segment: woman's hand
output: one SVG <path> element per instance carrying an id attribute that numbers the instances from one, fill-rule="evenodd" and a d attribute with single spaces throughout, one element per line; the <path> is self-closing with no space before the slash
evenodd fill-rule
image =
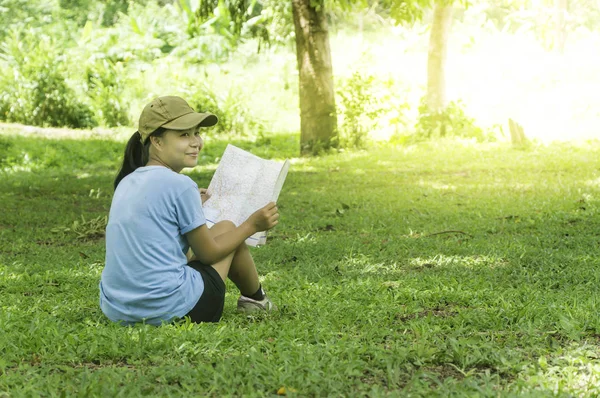
<path id="1" fill-rule="evenodd" d="M 202 203 L 205 203 L 210 197 L 211 196 L 207 193 L 207 189 L 205 188 L 199 188 L 199 191 L 201 198 Z"/>
<path id="2" fill-rule="evenodd" d="M 269 230 L 270 229 L 277 225 L 279 217 L 278 208 L 274 202 L 270 202 L 270 203 L 255 212 L 249 217 L 247 221 L 257 232 Z"/>
<path id="3" fill-rule="evenodd" d="M 198 260 L 205 264 L 214 264 L 233 252 L 250 236 L 260 231 L 264 231 L 272 228 L 278 223 L 279 215 L 277 207 L 275 203 L 272 202 L 253 213 L 249 218 L 236 228 L 234 223 L 230 221 L 222 221 L 231 224 L 227 231 L 214 236 L 205 224 L 187 233 L 186 237 L 190 245 Z"/>

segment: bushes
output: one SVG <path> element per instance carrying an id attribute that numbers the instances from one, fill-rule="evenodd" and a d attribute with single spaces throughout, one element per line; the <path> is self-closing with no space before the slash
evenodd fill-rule
<path id="1" fill-rule="evenodd" d="M 338 106 L 341 123 L 339 123 L 340 147 L 363 147 L 369 131 L 376 122 L 376 119 L 384 110 L 381 103 L 373 92 L 373 85 L 374 77 L 370 75 L 364 75 L 358 72 L 354 72 L 350 78 L 344 82 L 340 90 L 338 90 Z"/>
<path id="2" fill-rule="evenodd" d="M 0 21 L 9 21 L 13 33 L 6 38 L 0 51 L 0 120 L 38 125 L 80 127 L 131 125 L 142 104 L 159 95 L 182 95 L 197 110 L 214 112 L 221 121 L 211 132 L 220 133 L 262 134 L 266 124 L 255 116 L 262 113 L 266 119 L 277 119 L 277 131 L 298 131 L 296 84 L 290 86 L 287 82 L 298 78 L 294 72 L 265 66 L 269 52 L 244 57 L 237 53 L 235 57 L 243 62 L 242 67 L 202 67 L 220 60 L 231 64 L 229 38 L 216 33 L 217 22 L 197 26 L 193 37 L 189 37 L 184 13 L 170 2 L 111 0 L 107 2 L 92 0 L 53 0 L 46 2 L 56 4 L 51 12 L 36 17 L 34 27 L 18 30 L 18 26 L 25 26 L 30 22 L 19 21 L 3 9 L 2 4 L 30 6 L 23 0 L 0 0 Z M 446 136 L 474 137 L 480 140 L 489 139 L 489 135 L 475 124 L 465 113 L 462 104 L 453 102 L 443 114 L 432 114 L 422 103 L 417 116 L 418 95 L 409 97 L 397 74 L 390 73 L 394 78 L 381 78 L 377 57 L 366 53 L 354 72 L 346 78 L 336 79 L 336 101 L 339 119 L 339 145 L 344 148 L 366 147 L 373 140 L 387 141 L 393 136 L 400 142 L 430 139 Z M 286 20 L 282 19 L 290 3 L 271 2 L 281 8 L 268 15 L 264 9 L 260 11 L 261 21 L 248 22 L 247 29 L 275 21 L 281 29 L 281 42 L 286 40 Z M 296 69 L 295 57 L 289 51 L 283 66 Z M 261 70 L 250 78 L 248 73 L 259 56 Z M 83 19 L 64 20 L 69 11 Z M 194 16 L 193 10 L 187 10 L 190 18 Z M 247 43 L 246 50 L 256 43 Z"/>
<path id="3" fill-rule="evenodd" d="M 368 143 L 376 138 L 384 140 L 400 129 L 405 127 L 407 123 L 406 112 L 409 107 L 406 98 L 402 97 L 401 89 L 393 79 L 379 80 L 367 73 L 356 71 L 346 80 L 342 80 L 336 92 L 337 96 L 336 101 L 338 116 L 339 148 L 364 148 Z"/>
<path id="4" fill-rule="evenodd" d="M 415 131 L 413 139 L 418 140 L 430 139 L 448 137 L 473 138 L 479 142 L 492 141 L 496 138 L 493 132 L 487 131 L 476 125 L 475 120 L 466 114 L 464 105 L 461 100 L 455 101 L 451 101 L 446 107 L 443 112 L 434 112 L 430 110 L 426 103 L 425 98 L 422 98 L 419 107 L 419 117 L 415 127 Z"/>
<path id="5" fill-rule="evenodd" d="M 109 28 L 100 28 L 90 21 L 84 22 L 92 3 L 86 0 L 72 0 L 90 6 L 81 10 L 70 10 L 85 19 L 63 18 L 69 11 L 55 7 L 43 22 L 31 25 L 25 20 L 17 21 L 11 17 L 11 29 L 5 35 L 0 51 L 0 120 L 32 125 L 80 128 L 89 128 L 101 125 L 109 127 L 131 124 L 126 93 L 129 66 L 147 65 L 167 52 L 178 40 L 179 34 L 152 30 L 158 24 L 169 29 L 173 25 L 159 24 L 160 18 L 153 17 L 141 22 L 131 18 L 121 18 L 116 26 Z M 6 19 L 2 8 L 0 3 L 0 20 Z M 106 4 L 106 10 L 111 3 L 120 4 L 117 0 Z M 138 11 L 144 7 L 134 4 Z M 21 0 L 10 0 L 11 5 Z M 71 4 L 65 0 L 60 3 L 66 5 Z"/>
<path id="6" fill-rule="evenodd" d="M 217 133 L 235 133 L 245 135 L 252 133 L 260 135 L 264 129 L 264 123 L 251 110 L 252 101 L 239 89 L 232 87 L 226 92 L 218 94 L 208 85 L 202 84 L 196 88 L 191 94 L 189 101 L 190 105 L 197 111 L 201 112 L 206 111 L 215 114 L 219 119 L 219 123 L 211 130 Z"/>
<path id="7" fill-rule="evenodd" d="M 220 117 L 219 130 L 245 133 L 254 128 L 259 128 L 263 125 L 252 117 L 237 88 L 216 95 L 209 87 L 199 85 L 185 63 L 180 61 L 179 57 L 190 63 L 201 63 L 224 57 L 223 48 L 210 36 L 210 50 L 198 55 L 197 40 L 190 40 L 179 12 L 173 4 L 160 5 L 154 2 L 129 2 L 127 8 L 120 7 L 127 2 L 115 0 L 102 4 L 87 0 L 61 0 L 52 8 L 48 8 L 47 18 L 31 26 L 24 20 L 19 21 L 12 17 L 8 20 L 0 2 L 0 19 L 10 21 L 11 33 L 3 41 L 0 51 L 0 121 L 16 122 L 30 125 L 85 128 L 101 125 L 109 127 L 132 124 L 129 111 L 140 99 L 182 91 L 187 99 L 191 99 L 197 109 L 211 110 Z M 176 64 L 176 68 L 164 69 L 161 76 L 154 75 L 157 81 L 147 81 L 145 72 L 160 69 L 165 64 Z M 104 21 L 111 5 L 115 5 L 110 23 Z M 5 0 L 12 4 L 28 4 L 19 0 Z M 170 56 L 173 49 L 179 53 Z M 129 11 L 131 15 L 125 15 L 122 11 Z M 78 3 L 81 7 L 70 7 Z M 200 51 L 208 49 L 201 46 Z"/>
<path id="8" fill-rule="evenodd" d="M 85 103 L 78 98 L 74 90 L 66 82 L 65 57 L 60 54 L 53 40 L 48 36 L 40 33 L 36 30 L 31 30 L 24 33 L 13 31 L 11 35 L 7 37 L 2 48 L 2 59 L 7 65 L 0 69 L 0 87 L 2 93 L 0 97 L 0 118 L 7 121 L 42 126 L 64 126 L 76 128 L 89 128 L 97 125 L 92 109 Z"/>
<path id="9" fill-rule="evenodd" d="M 127 107 L 123 98 L 123 89 L 125 84 L 123 81 L 124 74 L 122 65 L 113 63 L 107 58 L 97 60 L 93 65 L 88 66 L 86 73 L 87 77 L 88 94 L 92 101 L 99 119 L 103 120 L 104 124 L 109 127 L 120 126 L 129 126 L 131 123 Z"/>
<path id="10" fill-rule="evenodd" d="M 15 0 L 0 0 L 0 43 L 10 34 L 11 30 L 25 24 L 31 28 L 47 24 L 52 20 L 53 3 L 46 1 Z"/>
<path id="11" fill-rule="evenodd" d="M 378 80 L 370 74 L 356 71 L 346 80 L 341 82 L 337 92 L 339 148 L 359 148 L 367 146 L 378 135 L 394 143 L 408 143 L 446 137 L 452 137 L 474 139 L 480 142 L 497 140 L 494 131 L 484 129 L 477 125 L 474 119 L 467 115 L 464 104 L 460 100 L 450 102 L 442 113 L 433 112 L 427 107 L 424 96 L 421 100 L 416 118 L 409 115 L 411 108 L 409 99 L 402 93 L 403 89 L 393 80 Z"/>

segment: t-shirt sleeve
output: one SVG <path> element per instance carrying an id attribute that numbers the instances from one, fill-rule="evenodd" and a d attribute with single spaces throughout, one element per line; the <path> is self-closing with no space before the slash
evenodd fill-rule
<path id="1" fill-rule="evenodd" d="M 177 199 L 175 203 L 176 215 L 180 232 L 182 235 L 206 223 L 205 216 L 202 207 L 200 193 L 196 187 L 190 187 L 183 192 Z"/>

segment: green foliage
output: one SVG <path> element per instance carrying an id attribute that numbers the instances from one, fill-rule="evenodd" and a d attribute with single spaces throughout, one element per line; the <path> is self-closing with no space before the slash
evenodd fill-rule
<path id="1" fill-rule="evenodd" d="M 431 110 L 427 104 L 425 98 L 422 98 L 419 108 L 419 117 L 415 127 L 415 134 L 414 138 L 418 140 L 423 139 L 431 139 L 447 137 L 473 138 L 479 142 L 492 141 L 496 139 L 495 135 L 491 132 L 486 131 L 477 125 L 475 120 L 465 113 L 465 106 L 461 100 L 451 101 L 442 112 L 436 112 Z"/>
<path id="2" fill-rule="evenodd" d="M 294 24 L 292 18 L 292 8 L 291 1 L 267 0 L 262 0 L 260 14 L 251 18 L 247 21 L 243 31 L 247 36 L 260 38 L 262 43 L 264 42 L 269 45 L 278 44 L 292 44 L 294 37 Z"/>
<path id="3" fill-rule="evenodd" d="M 89 21 L 100 21 L 101 26 L 109 27 L 115 25 L 122 16 L 126 16 L 129 10 L 130 5 L 136 3 L 144 5 L 148 2 L 145 0 L 107 0 L 103 1 L 91 0 L 59 0 L 59 5 L 61 9 L 60 15 L 64 18 L 74 20 L 79 26 L 83 26 Z"/>
<path id="4" fill-rule="evenodd" d="M 483 1 L 475 3 L 477 12 L 482 13 L 486 20 L 492 22 L 497 31 L 513 33 L 528 33 L 532 35 L 548 50 L 553 48 L 555 36 L 556 4 L 555 0 L 545 0 L 536 2 L 513 0 L 503 0 L 501 1 Z M 600 21 L 600 4 L 594 1 L 580 0 L 569 0 L 565 18 L 565 32 L 573 32 L 583 29 L 589 31 L 595 31 Z"/>
<path id="5" fill-rule="evenodd" d="M 188 32 L 192 37 L 204 33 L 207 29 L 227 37 L 232 41 L 232 46 L 240 38 L 244 23 L 249 19 L 258 14 L 257 5 L 257 1 L 245 0 L 199 0 L 197 9 L 193 10 L 185 0 L 179 0 L 188 15 Z"/>
<path id="6" fill-rule="evenodd" d="M 597 31 L 597 29 L 600 24 L 600 3 L 596 2 L 591 2 L 587 0 L 571 0 L 568 4 L 568 14 L 566 20 L 567 26 L 567 30 L 572 31 L 578 30 L 576 28 L 582 27 L 590 31 Z"/>
<path id="7" fill-rule="evenodd" d="M 211 33 L 193 37 L 186 40 L 173 50 L 172 54 L 190 64 L 208 64 L 212 62 L 219 63 L 226 62 L 233 49 L 231 41 L 225 36 L 219 34 Z"/>
<path id="8" fill-rule="evenodd" d="M 211 128 L 211 132 L 218 133 L 235 133 L 244 135 L 253 134 L 261 134 L 264 129 L 263 122 L 256 116 L 251 107 L 252 103 L 251 98 L 247 98 L 238 88 L 232 87 L 227 91 L 223 92 L 217 92 L 207 84 L 191 86 L 196 88 L 189 94 L 189 102 L 192 107 L 198 111 L 205 111 L 213 113 L 219 118 L 219 122 L 215 127 Z"/>
<path id="9" fill-rule="evenodd" d="M 42 25 L 46 25 L 52 21 L 52 14 L 54 7 L 54 0 L 39 0 L 35 1 L 27 0 L 0 0 L 0 39 L 4 38 L 14 29 L 26 25 L 31 28 L 38 27 Z"/>
<path id="10" fill-rule="evenodd" d="M 98 59 L 95 64 L 87 66 L 87 92 L 93 103 L 97 115 L 99 119 L 103 120 L 105 125 L 109 127 L 120 126 L 128 126 L 132 124 L 129 118 L 129 110 L 123 94 L 126 82 L 124 81 L 125 75 L 124 66 L 120 63 L 114 63 L 109 59 Z"/>
<path id="11" fill-rule="evenodd" d="M 433 3 L 429 0 L 419 1 L 385 0 L 382 1 L 382 2 L 382 6 L 388 9 L 391 17 L 395 22 L 397 24 L 408 23 L 412 23 L 422 18 L 425 10 Z"/>
<path id="12" fill-rule="evenodd" d="M 369 143 L 386 140 L 394 134 L 406 129 L 408 123 L 406 114 L 410 107 L 403 95 L 403 88 L 393 78 L 383 79 L 364 71 L 362 66 L 359 71 L 354 71 L 350 77 L 336 84 L 336 103 L 338 111 L 339 148 L 366 148 Z M 371 58 L 363 58 L 362 63 L 368 64 Z"/>
<path id="13" fill-rule="evenodd" d="M 102 51 L 110 56 L 115 61 L 141 62 L 148 63 L 162 58 L 169 55 L 186 60 L 191 63 L 207 63 L 221 61 L 225 59 L 231 47 L 226 38 L 213 33 L 206 32 L 206 34 L 192 37 L 186 29 L 184 15 L 178 8 L 171 4 L 162 6 L 152 1 L 145 5 L 134 3 L 130 5 L 128 18 L 121 18 L 112 29 L 102 31 L 93 41 L 100 41 Z M 104 37 L 108 35 L 112 38 L 108 43 Z M 116 58 L 117 53 L 121 55 L 120 59 Z M 143 67 L 148 68 L 150 64 Z"/>
<path id="14" fill-rule="evenodd" d="M 376 10 L 378 14 L 390 19 L 396 25 L 411 25 L 423 19 L 428 15 L 428 11 L 432 9 L 436 3 L 438 3 L 464 7 L 465 8 L 469 7 L 474 2 L 470 0 L 379 0 L 357 0 L 353 1 L 345 0 L 329 0 L 347 3 L 362 3 Z"/>
<path id="15" fill-rule="evenodd" d="M 53 228 L 51 231 L 55 233 L 60 233 L 64 235 L 70 235 L 81 241 L 95 240 L 104 237 L 108 218 L 107 216 L 99 216 L 88 220 L 82 215 L 80 220 L 76 220 L 70 225 Z M 94 193 L 94 188 L 89 192 L 91 197 Z"/>
<path id="16" fill-rule="evenodd" d="M 375 77 L 371 75 L 366 75 L 359 72 L 354 72 L 350 78 L 343 82 L 337 93 L 339 98 L 336 102 L 338 106 L 338 116 L 341 120 L 338 127 L 340 136 L 340 141 L 339 146 L 343 148 L 361 148 L 365 146 L 369 133 L 377 123 L 377 119 L 385 110 L 385 102 L 383 98 L 377 97 L 374 85 Z"/>
<path id="17" fill-rule="evenodd" d="M 279 131 L 298 130 L 296 59 L 291 48 L 264 48 L 267 43 L 292 43 L 294 30 L 290 1 L 262 0 L 163 0 L 109 1 L 87 0 L 0 0 L 0 41 L 4 47 L 0 64 L 0 120 L 46 125 L 92 126 L 96 124 L 109 127 L 132 124 L 145 99 L 172 92 L 195 93 L 197 106 L 207 103 L 220 113 L 224 131 L 264 131 L 262 122 L 244 127 L 244 123 L 255 123 L 257 107 L 264 120 L 277 113 L 269 122 Z M 367 84 L 369 73 L 353 83 L 339 78 L 348 72 L 337 36 L 333 34 L 334 64 L 344 65 L 335 71 L 340 84 L 336 84 L 340 117 L 340 132 L 343 146 L 365 146 L 373 130 L 395 130 L 400 142 L 408 135 L 403 106 L 408 102 L 397 93 L 403 91 L 374 72 L 375 80 Z M 476 44 L 477 33 L 470 32 L 473 26 L 491 26 L 486 17 L 498 23 L 498 30 L 528 32 L 550 43 L 551 27 L 543 25 L 551 20 L 553 1 L 523 2 L 508 0 L 497 2 L 472 1 L 471 9 L 463 13 L 469 24 L 464 26 Z M 338 25 L 331 23 L 332 33 L 352 21 L 366 38 L 372 29 L 390 25 L 390 21 L 410 21 L 420 18 L 430 5 L 428 0 L 409 1 L 324 0 L 311 3 L 325 8 L 329 22 L 341 21 Z M 597 5 L 583 0 L 569 2 L 568 28 L 581 36 L 584 29 L 592 29 L 598 14 Z M 492 134 L 478 131 L 473 121 L 461 114 L 461 105 L 443 122 L 461 125 L 450 135 L 465 134 L 487 140 Z M 437 118 L 422 109 L 417 137 L 436 137 L 442 135 Z M 408 32 L 397 50 L 415 50 L 426 38 L 424 31 L 394 28 L 394 35 Z M 256 74 L 243 80 L 238 76 L 227 77 L 229 65 L 235 62 L 245 64 Z M 262 72 L 272 66 L 254 67 L 276 51 L 280 52 L 278 59 L 286 59 L 286 64 L 278 62 L 276 73 Z M 197 79 L 222 80 L 219 84 L 210 83 L 210 91 L 219 95 L 203 93 L 204 89 L 196 89 Z M 409 68 L 401 68 L 391 76 L 399 86 Z M 204 66 L 221 64 L 208 74 L 202 75 Z M 409 98 L 412 108 L 418 108 L 418 94 Z M 382 65 L 388 61 L 381 58 L 370 63 Z M 44 43 L 51 38 L 49 44 L 36 44 L 38 34 Z M 254 90 L 253 96 L 241 93 L 250 91 L 247 86 Z M 21 40 L 25 41 L 19 48 L 14 44 Z M 556 81 L 549 77 L 544 85 Z M 242 116 L 236 116 L 236 108 L 240 109 Z M 262 51 L 257 56 L 256 45 Z"/>
<path id="18" fill-rule="evenodd" d="M 130 0 L 107 0 L 105 3 L 105 9 L 102 18 L 102 26 L 113 26 L 118 20 L 120 14 L 127 14 L 130 4 Z"/>
<path id="19" fill-rule="evenodd" d="M 259 38 L 259 51 L 262 44 L 270 45 L 274 44 L 289 43 L 292 37 L 293 29 L 291 2 L 287 1 L 283 2 L 278 0 L 200 0 L 197 9 L 193 10 L 188 1 L 178 0 L 188 16 L 188 32 L 191 37 L 214 34 L 226 38 L 230 49 L 234 48 L 246 38 Z"/>
<path id="20" fill-rule="evenodd" d="M 65 58 L 55 39 L 37 30 L 31 29 L 27 31 L 14 31 L 5 41 L 0 50 L 0 54 L 3 67 L 0 73 L 0 118 L 7 121 L 44 126 L 65 126 L 77 128 L 89 128 L 97 125 L 92 110 L 85 102 L 81 101 L 66 80 Z"/>
<path id="21" fill-rule="evenodd" d="M 157 18 L 147 18 L 143 23 L 139 20 L 140 16 L 120 20 L 115 27 L 102 29 L 90 22 L 86 26 L 81 35 L 79 49 L 82 56 L 88 55 L 92 57 L 91 62 L 98 58 L 106 58 L 114 63 L 120 62 L 149 63 L 163 56 L 162 47 L 169 44 L 168 35 L 162 36 L 156 29 Z"/>
<path id="22" fill-rule="evenodd" d="M 59 0 L 59 7 L 60 7 L 62 16 L 67 19 L 72 20 L 79 26 L 84 26 L 90 16 L 90 12 L 95 8 L 100 8 L 100 3 L 93 0 Z"/>

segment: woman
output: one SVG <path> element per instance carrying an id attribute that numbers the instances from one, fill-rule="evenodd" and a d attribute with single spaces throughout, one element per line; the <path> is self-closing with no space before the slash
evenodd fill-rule
<path id="1" fill-rule="evenodd" d="M 128 324 L 139 322 L 157 325 L 187 316 L 194 322 L 218 322 L 222 315 L 225 293 L 225 280 L 228 276 L 242 293 L 237 305 L 241 312 L 276 309 L 262 289 L 253 259 L 244 241 L 254 233 L 272 228 L 278 223 L 279 214 L 275 203 L 270 203 L 250 216 L 244 223 L 237 227 L 230 221 L 220 222 L 208 229 L 201 204 L 206 198 L 205 190 L 199 190 L 195 182 L 180 172 L 184 167 L 196 167 L 199 152 L 203 145 L 198 129 L 215 125 L 219 119 L 213 114 L 196 112 L 180 97 L 168 96 L 155 99 L 144 108 L 139 119 L 139 129 L 130 139 L 125 150 L 123 165 L 115 180 L 115 188 L 106 231 L 106 263 L 100 281 L 100 306 L 105 315 L 113 321 Z"/>

